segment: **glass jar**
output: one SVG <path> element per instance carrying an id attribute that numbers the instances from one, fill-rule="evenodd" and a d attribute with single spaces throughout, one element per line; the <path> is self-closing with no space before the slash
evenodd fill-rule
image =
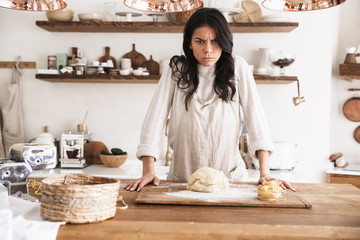
<path id="1" fill-rule="evenodd" d="M 103 3 L 104 13 L 104 17 L 103 21 L 110 21 L 110 22 L 115 20 L 115 16 L 116 4 L 115 2 L 105 2 Z"/>
<path id="2" fill-rule="evenodd" d="M 271 64 L 269 56 L 272 51 L 273 53 L 273 49 L 269 48 L 259 48 L 260 55 L 260 59 L 256 71 L 257 74 L 269 74 L 270 70 L 271 70 L 272 64 Z"/>
<path id="3" fill-rule="evenodd" d="M 85 63 L 77 63 L 76 66 L 76 75 L 85 75 L 86 70 L 86 66 Z"/>

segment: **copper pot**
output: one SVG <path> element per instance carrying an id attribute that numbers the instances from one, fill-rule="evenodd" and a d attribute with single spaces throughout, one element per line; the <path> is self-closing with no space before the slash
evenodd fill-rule
<path id="1" fill-rule="evenodd" d="M 346 101 L 343 106 L 343 112 L 346 118 L 351 121 L 356 122 L 360 122 L 360 97 L 356 96 L 354 96 Z"/>

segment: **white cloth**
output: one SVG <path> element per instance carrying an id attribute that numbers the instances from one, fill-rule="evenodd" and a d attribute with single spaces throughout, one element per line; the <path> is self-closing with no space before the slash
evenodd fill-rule
<path id="1" fill-rule="evenodd" d="M 9 202 L 7 189 L 1 183 L 0 185 L 0 240 L 11 240 L 12 226 L 12 216 L 13 216 L 12 212 L 10 208 L 10 204 Z"/>
<path id="2" fill-rule="evenodd" d="M 66 223 L 62 222 L 51 222 L 43 220 L 40 215 L 40 203 L 36 203 L 27 201 L 16 197 L 8 196 L 7 189 L 0 183 L 0 240 L 49 240 L 56 239 L 57 233 L 60 226 Z"/>
<path id="3" fill-rule="evenodd" d="M 7 101 L 4 105 L 2 111 L 3 122 L 2 137 L 5 152 L 5 156 L 8 157 L 9 155 L 9 150 L 11 146 L 16 143 L 23 143 L 25 140 L 23 125 L 22 105 L 21 101 L 20 80 L 21 72 L 18 66 L 21 60 L 19 56 L 16 63 L 14 66 L 12 72 L 12 77 L 11 81 L 8 86 L 9 95 Z"/>
<path id="4" fill-rule="evenodd" d="M 255 81 L 247 63 L 242 57 L 235 57 L 235 82 L 237 92 L 235 102 L 226 103 L 219 99 L 216 106 L 220 108 L 211 110 L 216 115 L 201 116 L 201 121 L 198 125 L 208 126 L 212 123 L 211 129 L 216 129 L 217 124 L 222 121 L 232 123 L 231 127 L 224 136 L 225 140 L 217 143 L 215 139 L 219 139 L 221 134 L 219 132 L 210 144 L 208 141 L 208 132 L 200 132 L 193 128 L 194 134 L 199 140 L 196 145 L 183 139 L 181 144 L 189 144 L 186 148 L 182 147 L 181 150 L 190 152 L 182 152 L 178 149 L 180 141 L 176 142 L 179 132 L 191 126 L 186 126 L 183 122 L 185 114 L 195 114 L 193 108 L 187 113 L 184 104 L 184 93 L 177 88 L 176 82 L 171 79 L 171 71 L 170 66 L 165 70 L 161 78 L 145 118 L 141 134 L 140 142 L 137 152 L 137 156 L 139 159 L 143 156 L 152 156 L 159 159 L 159 141 L 162 134 L 167 119 L 171 110 L 168 138 L 169 145 L 173 148 L 174 154 L 171 169 L 173 169 L 177 161 L 176 156 L 183 154 L 191 158 L 195 156 L 199 159 L 198 151 L 200 146 L 208 145 L 208 148 L 201 157 L 203 159 L 207 157 L 209 160 L 201 160 L 213 162 L 212 165 L 217 167 L 222 164 L 223 168 L 228 170 L 224 172 L 228 177 L 234 175 L 229 172 L 235 168 L 238 176 L 246 176 L 242 174 L 242 167 L 237 168 L 237 163 L 244 164 L 237 157 L 241 155 L 232 155 L 232 159 L 226 159 L 225 156 L 219 157 L 226 149 L 230 148 L 229 144 L 233 147 L 232 152 L 238 151 L 238 144 L 241 133 L 241 112 L 242 110 L 248 130 L 249 140 L 249 151 L 254 157 L 257 150 L 267 150 L 272 151 L 273 145 L 271 141 L 262 107 L 257 91 Z M 209 67 L 199 66 L 199 86 L 196 93 L 191 101 L 189 106 L 196 103 L 195 97 L 202 101 L 212 94 L 214 78 L 214 68 Z M 180 180 L 186 180 L 192 174 L 190 164 L 185 164 L 179 171 L 184 171 L 185 175 L 177 176 Z M 191 159 L 184 159 L 184 163 L 189 163 Z M 233 130 L 233 135 L 226 135 Z M 218 98 L 213 95 L 212 101 Z M 223 111 L 226 111 L 226 116 L 223 116 Z M 231 163 L 222 163 L 227 160 Z M 214 155 L 213 151 L 219 151 Z M 215 155 L 218 159 L 212 159 Z M 187 124 L 190 124 L 189 119 Z"/>

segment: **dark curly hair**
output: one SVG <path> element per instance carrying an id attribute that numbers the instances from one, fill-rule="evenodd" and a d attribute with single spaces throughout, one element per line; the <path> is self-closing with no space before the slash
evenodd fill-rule
<path id="1" fill-rule="evenodd" d="M 236 91 L 236 88 L 231 80 L 234 76 L 234 61 L 232 56 L 233 40 L 232 33 L 226 20 L 222 13 L 218 10 L 213 8 L 199 8 L 189 19 L 185 25 L 183 39 L 183 50 L 185 55 L 178 55 L 171 57 L 170 66 L 172 69 L 172 79 L 177 81 L 177 87 L 186 93 L 185 102 L 186 111 L 188 109 L 188 105 L 193 95 L 196 91 L 199 83 L 198 72 L 198 62 L 190 48 L 191 41 L 193 33 L 196 29 L 205 25 L 208 25 L 214 29 L 216 33 L 219 45 L 222 50 L 222 54 L 216 64 L 215 71 L 215 79 L 213 88 L 216 94 L 225 102 L 232 101 Z"/>

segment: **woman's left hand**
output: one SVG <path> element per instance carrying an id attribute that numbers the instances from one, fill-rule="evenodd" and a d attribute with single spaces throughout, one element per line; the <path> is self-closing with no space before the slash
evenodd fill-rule
<path id="1" fill-rule="evenodd" d="M 265 176 L 261 176 L 258 181 L 259 184 L 263 184 L 261 183 L 268 181 L 276 180 L 280 181 L 280 186 L 284 189 L 288 188 L 289 189 L 290 189 L 295 192 L 296 191 L 296 187 L 291 185 L 289 182 L 281 180 L 282 179 L 277 179 L 267 175 Z"/>

